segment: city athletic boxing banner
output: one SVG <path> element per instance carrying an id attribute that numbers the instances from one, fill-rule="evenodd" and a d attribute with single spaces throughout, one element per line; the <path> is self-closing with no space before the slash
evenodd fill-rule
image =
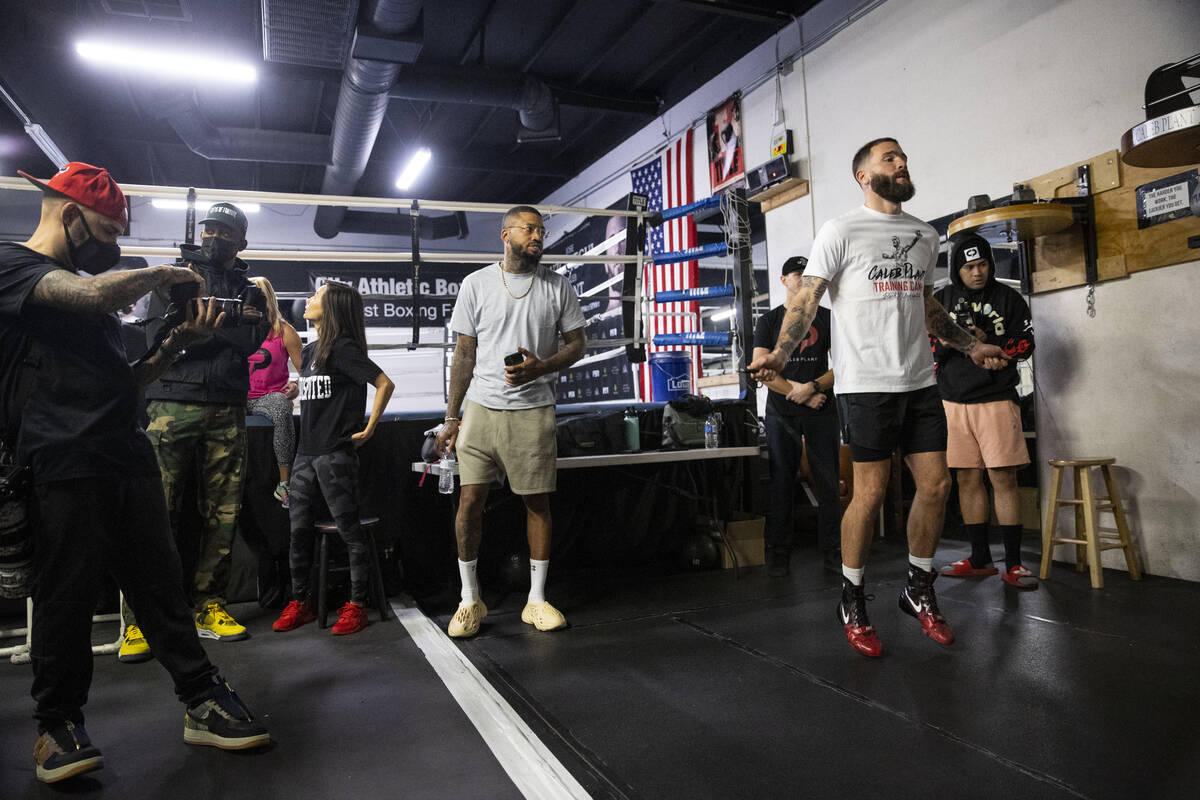
<path id="1" fill-rule="evenodd" d="M 309 288 L 314 291 L 327 281 L 340 282 L 354 287 L 363 295 L 365 322 L 367 327 L 411 327 L 414 313 L 412 269 L 407 265 L 399 265 L 400 269 L 390 269 L 386 266 L 371 269 L 331 267 L 308 270 Z M 461 283 L 465 276 L 483 265 L 474 264 L 437 264 L 422 264 L 417 309 L 421 327 L 443 327 L 449 322 Z"/>

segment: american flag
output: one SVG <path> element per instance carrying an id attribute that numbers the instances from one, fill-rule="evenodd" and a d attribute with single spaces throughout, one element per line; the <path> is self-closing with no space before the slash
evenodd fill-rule
<path id="1" fill-rule="evenodd" d="M 684 135 L 672 142 L 658 158 L 631 171 L 633 191 L 648 196 L 648 207 L 650 211 L 672 208 L 692 202 L 694 198 L 692 167 L 693 146 L 693 130 L 689 129 Z M 700 347 L 654 346 L 651 338 L 657 333 L 674 333 L 700 330 L 699 304 L 695 302 L 676 303 L 651 304 L 651 311 L 668 312 L 687 312 L 689 316 L 649 316 L 646 321 L 647 351 L 684 350 L 692 353 L 692 384 L 694 393 L 700 370 Z M 692 288 L 698 285 L 698 261 L 691 261 L 659 265 L 647 263 L 644 268 L 643 283 L 646 296 L 652 298 L 657 291 Z M 682 250 L 697 245 L 696 224 L 690 215 L 649 228 L 647 237 L 648 257 L 654 254 Z M 651 383 L 648 362 L 641 365 L 639 383 L 642 400 L 659 400 L 651 397 Z"/>

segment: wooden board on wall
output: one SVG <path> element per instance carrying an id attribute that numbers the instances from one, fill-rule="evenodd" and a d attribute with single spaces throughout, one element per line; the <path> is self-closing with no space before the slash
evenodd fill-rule
<path id="1" fill-rule="evenodd" d="M 1130 167 L 1122 163 L 1114 150 L 1022 182 L 1034 190 L 1039 199 L 1078 196 L 1075 181 L 1078 166 L 1091 164 L 1092 187 L 1095 203 L 1098 280 L 1103 281 L 1124 276 L 1133 272 L 1200 259 L 1200 251 L 1188 249 L 1187 239 L 1200 233 L 1200 219 L 1189 216 L 1141 229 L 1137 225 L 1136 189 L 1152 181 L 1185 173 L 1200 166 L 1196 164 L 1170 168 L 1150 169 Z M 1034 293 L 1082 285 L 1086 283 L 1082 228 L 1077 224 L 1066 231 L 1037 239 L 1034 246 L 1035 269 L 1032 277 L 1032 289 Z"/>

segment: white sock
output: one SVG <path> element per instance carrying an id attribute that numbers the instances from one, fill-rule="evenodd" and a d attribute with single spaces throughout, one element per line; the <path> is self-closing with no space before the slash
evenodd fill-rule
<path id="1" fill-rule="evenodd" d="M 909 563 L 927 572 L 931 572 L 932 570 L 933 557 L 925 558 L 918 557 L 909 553 Z"/>
<path id="2" fill-rule="evenodd" d="M 850 568 L 843 563 L 842 568 L 843 576 L 855 586 L 862 586 L 865 572 L 865 567 L 859 568 Z"/>
<path id="3" fill-rule="evenodd" d="M 530 559 L 530 573 L 531 587 L 527 603 L 540 603 L 545 602 L 544 592 L 548 571 L 549 560 L 538 560 Z"/>
<path id="4" fill-rule="evenodd" d="M 469 604 L 479 601 L 479 586 L 476 572 L 478 560 L 464 561 L 460 559 L 458 563 L 462 585 L 461 600 L 463 604 Z"/>

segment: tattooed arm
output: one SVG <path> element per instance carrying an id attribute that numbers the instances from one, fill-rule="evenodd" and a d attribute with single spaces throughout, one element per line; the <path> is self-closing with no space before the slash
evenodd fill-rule
<path id="1" fill-rule="evenodd" d="M 1009 362 L 1003 350 L 999 347 L 981 342 L 972 334 L 955 323 L 950 317 L 946 309 L 933 297 L 932 288 L 926 285 L 924 292 L 924 306 L 927 331 L 945 344 L 966 354 L 977 366 L 987 369 L 1001 369 Z"/>
<path id="2" fill-rule="evenodd" d="M 449 386 L 446 414 L 447 420 L 437 436 L 437 448 L 439 453 L 444 453 L 454 446 L 459 430 L 459 418 L 461 418 L 461 407 L 472 379 L 476 361 L 477 337 L 459 333 L 457 339 Z"/>
<path id="3" fill-rule="evenodd" d="M 584 355 L 586 343 L 583 327 L 562 333 L 564 346 L 553 355 L 543 360 L 535 354 L 523 347 L 518 347 L 518 352 L 525 356 L 525 360 L 519 364 L 505 367 L 507 386 L 518 386 L 528 383 L 543 375 L 561 370 L 575 363 Z"/>
<path id="4" fill-rule="evenodd" d="M 200 276 L 185 267 L 166 265 L 134 270 L 128 270 L 89 277 L 77 275 L 65 269 L 49 272 L 38 282 L 28 300 L 33 304 L 66 310 L 111 313 L 133 303 L 150 291 L 159 287 L 185 282 L 201 282 Z"/>
<path id="5" fill-rule="evenodd" d="M 209 338 L 214 330 L 225 322 L 225 312 L 216 313 L 217 306 L 211 298 L 207 301 L 201 299 L 197 301 L 196 306 L 187 308 L 187 321 L 175 327 L 152 354 L 133 365 L 134 378 L 138 386 L 145 386 L 157 379 L 187 347 L 195 343 Z"/>
<path id="6" fill-rule="evenodd" d="M 806 336 L 819 307 L 819 302 L 827 287 L 828 281 L 822 278 L 806 275 L 801 278 L 801 288 L 792 299 L 782 322 L 780 335 L 775 347 L 769 354 L 755 357 L 746 368 L 762 381 L 770 381 L 785 366 L 790 355 Z"/>

